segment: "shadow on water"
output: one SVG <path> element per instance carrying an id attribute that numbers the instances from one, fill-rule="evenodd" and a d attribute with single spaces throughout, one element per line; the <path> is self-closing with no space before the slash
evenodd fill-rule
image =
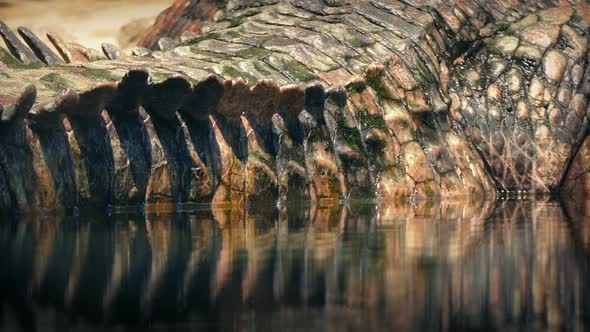
<path id="1" fill-rule="evenodd" d="M 172 214 L 116 214 L 110 217 L 83 213 L 77 218 L 25 218 L 5 220 L 0 227 L 0 330 L 108 329 L 117 326 L 123 329 L 157 330 L 162 328 L 220 330 L 408 330 L 412 331 L 511 330 L 586 330 L 590 323 L 589 283 L 590 227 L 584 212 L 550 201 L 504 201 L 488 207 L 448 204 L 421 208 L 361 205 L 308 208 L 288 205 L 269 215 L 225 210 L 206 210 Z"/>

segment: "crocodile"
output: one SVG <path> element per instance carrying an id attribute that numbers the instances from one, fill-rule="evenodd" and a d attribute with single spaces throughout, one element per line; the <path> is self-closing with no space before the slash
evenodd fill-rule
<path id="1" fill-rule="evenodd" d="M 127 57 L 112 45 L 104 44 L 101 52 L 47 34 L 57 53 L 26 28 L 17 28 L 25 44 L 2 22 L 0 32 L 8 49 L 0 48 L 0 207 L 22 211 L 37 209 L 61 210 L 85 206 L 137 206 L 172 203 L 188 206 L 203 204 L 238 206 L 303 201 L 319 204 L 359 199 L 402 205 L 457 198 L 494 200 L 501 194 L 527 195 L 547 192 L 569 195 L 590 190 L 588 125 L 590 5 L 586 1 L 372 0 L 235 0 L 227 1 L 183 1 L 188 12 L 217 5 L 204 16 L 175 10 L 196 23 L 200 32 L 158 40 L 156 50 L 140 47 Z"/>
<path id="2" fill-rule="evenodd" d="M 138 35 L 137 46 L 149 49 L 166 49 L 173 45 L 175 41 L 187 39 L 198 36 L 213 21 L 216 14 L 223 12 L 219 10 L 225 8 L 227 0 L 176 0 L 171 6 L 158 15 L 153 25 L 146 31 L 133 31 Z"/>

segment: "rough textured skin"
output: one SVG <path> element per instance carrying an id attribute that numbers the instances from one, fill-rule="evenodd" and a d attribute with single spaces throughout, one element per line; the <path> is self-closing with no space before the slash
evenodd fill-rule
<path id="1" fill-rule="evenodd" d="M 61 44 L 60 55 L 74 49 L 90 62 L 77 62 L 73 56 L 63 56 L 67 65 L 44 66 L 34 59 L 17 59 L 0 48 L 0 104 L 4 105 L 0 134 L 1 190 L 0 204 L 25 210 L 31 206 L 70 207 L 87 203 L 122 205 L 156 202 L 235 204 L 311 198 L 316 201 L 363 198 L 419 204 L 437 199 L 456 197 L 473 198 L 494 197 L 496 190 L 551 192 L 576 185 L 567 185 L 570 165 L 585 165 L 585 160 L 572 162 L 588 133 L 587 106 L 590 84 L 587 64 L 590 8 L 587 3 L 548 1 L 526 3 L 464 0 L 398 1 L 391 0 L 327 1 L 295 0 L 287 1 L 260 0 L 256 1 L 231 1 L 204 34 L 163 51 L 137 50 L 137 56 L 119 58 L 117 50 L 102 47 L 108 59 L 96 61 L 96 53 L 77 45 Z"/>
<path id="2" fill-rule="evenodd" d="M 559 190 L 568 178 L 568 167 L 588 132 L 587 108 L 589 76 L 587 70 L 588 54 L 588 6 L 575 7 L 565 6 L 549 8 L 528 16 L 509 26 L 507 30 L 490 37 L 485 48 L 456 68 L 450 88 L 456 93 L 453 113 L 457 124 L 463 129 L 482 156 L 498 188 L 505 190 L 527 190 L 542 192 Z"/>
<path id="3" fill-rule="evenodd" d="M 218 10 L 225 7 L 227 0 L 180 0 L 174 2 L 173 5 L 164 11 L 156 18 L 156 22 L 141 36 L 137 42 L 138 45 L 150 49 L 157 49 L 166 48 L 166 44 L 161 42 L 162 38 L 168 38 L 174 41 L 178 41 L 183 34 L 190 36 L 200 34 L 204 26 L 212 21 Z"/>

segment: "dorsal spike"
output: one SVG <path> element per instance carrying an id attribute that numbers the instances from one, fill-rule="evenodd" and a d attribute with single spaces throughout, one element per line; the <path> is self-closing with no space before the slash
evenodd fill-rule
<path id="1" fill-rule="evenodd" d="M 347 93 L 345 89 L 340 86 L 336 86 L 331 88 L 326 92 L 326 97 L 333 102 L 340 108 L 344 108 L 346 106 L 347 102 Z"/>
<path id="2" fill-rule="evenodd" d="M 159 39 L 157 43 L 158 49 L 161 51 L 167 51 L 175 47 L 177 44 L 175 41 L 168 37 L 163 37 Z"/>
<path id="3" fill-rule="evenodd" d="M 37 94 L 36 87 L 32 84 L 26 86 L 15 101 L 9 105 L 3 107 L 2 114 L 0 121 L 3 123 L 13 123 L 20 120 L 24 119 L 26 115 L 32 107 L 35 102 Z"/>
<path id="4" fill-rule="evenodd" d="M 224 85 L 224 95 L 220 102 L 219 113 L 227 118 L 234 119 L 238 119 L 246 109 L 246 106 L 244 102 L 250 96 L 250 87 L 243 78 L 239 78 L 235 80 L 225 80 Z"/>
<path id="5" fill-rule="evenodd" d="M 70 114 L 74 112 L 79 102 L 79 95 L 74 89 L 64 89 L 54 100 L 47 104 L 38 106 L 36 109 L 28 113 L 27 118 L 30 126 L 37 129 L 48 128 L 55 128 L 61 125 L 63 119 L 66 114 Z"/>
<path id="6" fill-rule="evenodd" d="M 115 45 L 108 43 L 102 43 L 101 46 L 103 52 L 109 60 L 116 60 L 121 57 L 121 53 L 119 49 Z"/>
<path id="7" fill-rule="evenodd" d="M 93 87 L 79 94 L 79 100 L 76 106 L 72 109 L 64 110 L 68 116 L 82 117 L 85 116 L 93 116 L 101 113 L 105 109 L 106 105 L 110 103 L 116 94 L 117 88 L 117 83 L 113 82 L 107 82 L 103 83 L 100 83 Z"/>
<path id="8" fill-rule="evenodd" d="M 7 106 L 2 106 L 2 113 L 0 119 L 0 140 L 13 145 L 22 146 L 26 144 L 25 120 L 24 120 L 26 115 L 34 104 L 36 99 L 37 91 L 35 86 L 31 84 L 25 87 L 15 100 Z"/>
<path id="9" fill-rule="evenodd" d="M 326 100 L 326 91 L 322 85 L 317 83 L 310 85 L 305 89 L 305 109 L 312 111 L 318 108 L 323 108 Z"/>
<path id="10" fill-rule="evenodd" d="M 63 64 L 64 62 L 39 39 L 32 31 L 25 27 L 18 27 L 17 31 L 29 46 L 38 58 L 46 64 L 50 65 L 54 65 Z"/>
<path id="11" fill-rule="evenodd" d="M 143 102 L 149 113 L 165 119 L 172 119 L 183 104 L 186 98 L 189 96 L 193 89 L 193 85 L 187 78 L 180 76 L 173 76 L 161 82 L 150 84 L 149 86 Z"/>
<path id="12" fill-rule="evenodd" d="M 248 109 L 247 111 L 253 115 L 258 119 L 270 120 L 277 111 L 280 103 L 280 89 L 277 83 L 272 80 L 262 80 L 250 89 L 250 95 Z"/>
<path id="13" fill-rule="evenodd" d="M 46 36 L 57 50 L 62 57 L 66 63 L 73 63 L 88 62 L 88 59 L 78 50 L 74 48 L 67 42 L 62 39 L 59 35 L 52 33 L 47 33 Z"/>
<path id="14" fill-rule="evenodd" d="M 224 94 L 224 85 L 223 81 L 213 74 L 204 80 L 197 83 L 194 87 L 193 92 L 179 111 L 192 117 L 193 119 L 200 120 L 207 118 L 209 114 L 217 110 L 220 101 Z"/>
<path id="15" fill-rule="evenodd" d="M 151 55 L 152 51 L 151 50 L 144 47 L 137 46 L 132 49 L 132 55 L 135 56 L 143 57 Z"/>
<path id="16" fill-rule="evenodd" d="M 297 116 L 303 109 L 305 105 L 305 91 L 303 87 L 299 85 L 288 85 L 280 88 L 280 109 L 285 110 L 288 115 Z"/>
<path id="17" fill-rule="evenodd" d="M 285 123 L 292 138 L 293 139 L 298 142 L 302 142 L 302 132 L 300 127 L 298 124 L 298 117 L 303 110 L 305 105 L 305 91 L 303 87 L 299 85 L 288 85 L 280 88 L 280 96 L 279 113 L 285 121 Z"/>
<path id="18" fill-rule="evenodd" d="M 149 73 L 146 69 L 140 68 L 129 70 L 118 84 L 117 94 L 111 103 L 106 107 L 110 111 L 120 114 L 126 113 L 130 114 L 136 112 L 141 103 L 141 100 L 149 84 Z"/>
<path id="19" fill-rule="evenodd" d="M 97 50 L 95 49 L 86 47 L 77 43 L 70 43 L 70 47 L 71 47 L 81 53 L 88 61 L 92 62 L 106 59 L 106 57 Z"/>
<path id="20" fill-rule="evenodd" d="M 29 49 L 20 41 L 16 35 L 4 22 L 0 20 L 0 35 L 4 40 L 10 52 L 20 61 L 25 64 L 41 63 L 33 53 L 30 49 Z"/>
<path id="21" fill-rule="evenodd" d="M 13 56 L 14 55 L 4 48 L 0 46 L 0 65 L 5 65 L 17 67 L 22 66 L 22 62 Z"/>

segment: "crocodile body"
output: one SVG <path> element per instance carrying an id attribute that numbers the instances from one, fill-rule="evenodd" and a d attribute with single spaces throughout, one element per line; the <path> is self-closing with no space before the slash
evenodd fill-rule
<path id="1" fill-rule="evenodd" d="M 232 204 L 301 200 L 329 201 L 360 198 L 402 203 L 451 198 L 492 198 L 499 192 L 585 191 L 588 123 L 587 115 L 590 84 L 588 41 L 590 22 L 590 7 L 586 2 L 437 0 L 423 1 L 365 0 L 353 1 L 261 0 L 257 1 L 230 1 L 201 35 L 155 52 L 144 50 L 131 57 L 120 57 L 118 51 L 106 45 L 103 49 L 108 60 L 94 51 L 51 37 L 63 60 L 29 39 L 32 51 L 10 40 L 10 31 L 3 27 L 9 50 L 0 49 L 0 102 L 3 106 L 0 134 L 0 206 L 25 210 L 32 207 L 69 208 L 86 204 L 125 206 L 161 202 Z"/>
<path id="2" fill-rule="evenodd" d="M 226 8 L 227 0 L 177 0 L 168 8 L 158 15 L 154 24 L 146 31 L 141 33 L 136 45 L 150 49 L 162 48 L 166 47 L 165 40 L 178 40 L 182 37 L 189 38 L 202 33 L 203 28 L 212 22 L 215 14 L 221 9 Z"/>

